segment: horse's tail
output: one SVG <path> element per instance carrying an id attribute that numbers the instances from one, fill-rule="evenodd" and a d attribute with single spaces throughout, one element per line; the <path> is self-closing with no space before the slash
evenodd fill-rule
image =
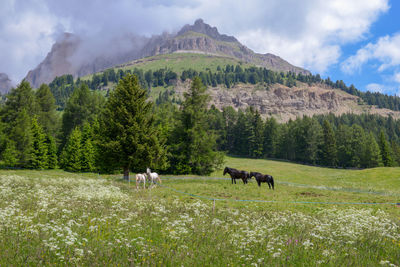
<path id="1" fill-rule="evenodd" d="M 161 179 L 162 178 L 158 177 L 157 178 L 159 182 L 159 184 L 163 183 L 161 181 Z"/>
<path id="2" fill-rule="evenodd" d="M 271 177 L 271 182 L 272 188 L 274 191 L 274 181 L 273 176 L 269 176 Z"/>

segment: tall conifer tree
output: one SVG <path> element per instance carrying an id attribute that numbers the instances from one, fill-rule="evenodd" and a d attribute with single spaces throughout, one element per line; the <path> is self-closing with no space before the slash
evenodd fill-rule
<path id="1" fill-rule="evenodd" d="M 46 169 L 48 166 L 48 148 L 45 142 L 46 141 L 46 137 L 41 126 L 38 122 L 36 117 L 35 116 L 32 120 L 31 132 L 32 134 L 32 144 L 30 154 L 31 154 L 29 162 L 29 167 L 35 169 Z"/>
<path id="2" fill-rule="evenodd" d="M 206 112 L 209 96 L 205 93 L 206 88 L 202 83 L 200 77 L 195 77 L 189 90 L 184 95 L 185 99 L 182 104 L 181 111 L 178 115 L 179 116 L 178 123 L 173 134 L 174 143 L 171 149 L 171 167 L 173 172 L 178 173 L 193 173 L 203 175 L 208 175 L 222 163 L 223 157 L 222 153 L 216 151 L 216 138 L 210 131 L 207 120 Z"/>
<path id="3" fill-rule="evenodd" d="M 115 90 L 111 93 L 99 122 L 100 133 L 98 143 L 101 164 L 106 170 L 122 169 L 124 174 L 124 179 L 129 179 L 129 171 L 145 171 L 146 167 L 157 168 L 163 168 L 165 163 L 165 152 L 163 146 L 159 141 L 158 136 L 158 129 L 154 124 L 154 118 L 152 112 L 152 102 L 147 101 L 147 92 L 140 87 L 138 79 L 135 75 L 128 74 L 124 78 L 120 80 Z"/>
<path id="4" fill-rule="evenodd" d="M 47 134 L 46 137 L 46 141 L 45 141 L 47 148 L 48 169 L 53 169 L 57 168 L 58 164 L 57 149 L 55 141 L 52 135 L 51 134 Z"/>
<path id="5" fill-rule="evenodd" d="M 65 145 L 61 154 L 61 167 L 66 170 L 69 171 L 79 172 L 82 168 L 82 148 L 81 144 L 82 140 L 82 136 L 81 132 L 79 128 L 75 128 L 70 134 Z"/>
<path id="6" fill-rule="evenodd" d="M 322 162 L 328 166 L 336 166 L 337 160 L 337 153 L 336 142 L 333 129 L 332 128 L 330 123 L 326 120 L 324 120 L 323 125 L 323 134 L 322 155 Z"/>
<path id="7" fill-rule="evenodd" d="M 393 163 L 391 155 L 390 147 L 385 136 L 385 133 L 381 129 L 379 136 L 379 144 L 382 161 L 384 165 L 389 167 L 393 166 Z"/>
<path id="8" fill-rule="evenodd" d="M 42 84 L 36 92 L 35 94 L 38 107 L 38 122 L 46 133 L 50 133 L 53 136 L 55 136 L 59 126 L 59 119 L 56 112 L 56 108 L 55 99 L 48 85 Z"/>

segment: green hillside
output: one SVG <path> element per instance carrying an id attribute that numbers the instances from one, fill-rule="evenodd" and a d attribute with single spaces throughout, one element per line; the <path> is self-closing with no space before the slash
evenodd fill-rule
<path id="1" fill-rule="evenodd" d="M 175 54 L 156 55 L 158 56 L 149 57 L 129 62 L 125 64 L 113 67 L 116 71 L 120 69 L 125 70 L 132 70 L 136 68 L 143 70 L 144 72 L 150 70 L 155 70 L 167 68 L 175 72 L 180 73 L 185 70 L 192 69 L 198 71 L 202 71 L 211 70 L 212 72 L 216 72 L 218 66 L 223 67 L 227 65 L 240 65 L 244 67 L 249 67 L 253 65 L 251 64 L 245 63 L 233 58 L 223 56 L 215 55 L 211 55 L 192 53 L 173 53 Z M 81 78 L 83 80 L 90 80 L 93 75 L 88 75 Z"/>

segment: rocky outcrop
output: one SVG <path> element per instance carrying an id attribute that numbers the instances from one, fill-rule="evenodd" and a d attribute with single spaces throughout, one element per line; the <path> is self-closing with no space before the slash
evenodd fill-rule
<path id="1" fill-rule="evenodd" d="M 13 85 L 12 86 L 12 82 L 9 78 L 8 75 L 4 73 L 0 73 L 0 93 L 4 95 L 4 94 L 8 93 L 11 89 Z"/>
<path id="2" fill-rule="evenodd" d="M 45 59 L 33 70 L 29 71 L 25 79 L 35 88 L 39 87 L 43 83 L 50 83 L 55 77 L 60 76 L 65 74 L 69 74 L 73 73 L 76 67 L 71 64 L 68 59 L 72 56 L 77 49 L 79 45 L 79 38 L 71 34 L 66 33 L 61 40 L 55 43 L 52 47 L 51 51 L 47 55 Z"/>
<path id="3" fill-rule="evenodd" d="M 187 51 L 200 51 L 209 54 L 231 57 L 242 61 L 273 70 L 286 72 L 290 71 L 295 73 L 310 74 L 310 72 L 301 68 L 292 65 L 279 57 L 272 54 L 259 54 L 254 52 L 250 49 L 240 43 L 235 37 L 222 34 L 219 34 L 217 28 L 204 23 L 200 18 L 194 25 L 186 25 L 180 30 L 176 36 L 166 38 L 160 43 L 152 47 L 152 51 L 149 56 Z"/>
<path id="4" fill-rule="evenodd" d="M 199 19 L 195 21 L 194 25 L 190 25 L 188 24 L 183 27 L 177 34 L 177 36 L 182 36 L 186 34 L 188 32 L 195 32 L 203 34 L 208 36 L 213 39 L 217 41 L 228 42 L 232 42 L 237 43 L 238 41 L 235 37 L 231 36 L 228 36 L 224 34 L 220 34 L 217 29 L 216 27 L 212 27 L 204 22 L 202 19 Z"/>
<path id="5" fill-rule="evenodd" d="M 358 104 L 359 98 L 337 89 L 333 89 L 321 84 L 310 85 L 298 83 L 298 86 L 290 88 L 279 84 L 275 84 L 271 86 L 265 85 L 238 84 L 229 89 L 223 86 L 211 87 L 207 89 L 211 97 L 210 106 L 213 105 L 219 109 L 229 106 L 233 107 L 237 110 L 240 109 L 244 110 L 250 106 L 256 108 L 265 117 L 274 116 L 279 122 L 284 122 L 304 115 L 311 116 L 318 114 L 325 114 L 332 113 L 338 115 L 346 113 L 354 113 L 359 114 L 364 113 L 379 114 L 383 116 L 391 116 L 395 118 L 400 118 L 400 112 L 384 109 L 379 109 L 373 106 L 361 105 Z M 179 81 L 174 91 L 181 96 L 190 86 L 190 80 L 183 83 Z"/>
<path id="6" fill-rule="evenodd" d="M 63 38 L 56 42 L 44 60 L 33 70 L 29 71 L 26 77 L 33 87 L 37 87 L 41 84 L 51 82 L 56 76 L 60 76 L 66 74 L 71 74 L 75 77 L 83 76 L 101 71 L 105 69 L 137 59 L 162 54 L 192 51 L 234 58 L 241 61 L 268 68 L 277 71 L 289 71 L 297 73 L 310 74 L 307 70 L 294 66 L 277 56 L 270 54 L 259 54 L 254 52 L 242 44 L 234 37 L 219 33 L 216 27 L 212 27 L 199 19 L 192 25 L 186 25 L 176 34 L 170 34 L 166 33 L 149 38 L 138 36 L 125 36 L 112 41 L 109 46 L 97 47 L 93 47 L 92 51 L 86 42 L 77 36 L 66 33 Z M 123 43 L 120 50 L 117 43 Z"/>

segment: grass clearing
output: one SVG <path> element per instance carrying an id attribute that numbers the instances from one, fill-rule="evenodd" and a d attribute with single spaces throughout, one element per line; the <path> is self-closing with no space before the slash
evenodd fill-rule
<path id="1" fill-rule="evenodd" d="M 368 170 L 340 170 L 312 167 L 275 161 L 243 159 L 227 157 L 227 166 L 272 174 L 276 181 L 276 190 L 271 190 L 264 184 L 259 188 L 253 180 L 245 186 L 241 181 L 233 185 L 229 179 L 221 179 L 222 171 L 215 172 L 209 177 L 163 176 L 163 187 L 159 186 L 150 190 L 136 190 L 134 184 L 121 181 L 120 176 L 70 173 L 58 170 L 52 171 L 0 171 L 0 266 L 41 265 L 83 265 L 210 266 L 271 266 L 283 265 L 292 266 L 319 265 L 324 266 L 355 265 L 359 266 L 400 265 L 400 208 L 395 205 L 350 205 L 294 204 L 288 201 L 369 202 L 399 202 L 400 177 L 398 168 L 380 168 Z M 343 189 L 351 189 L 390 191 L 390 195 L 350 192 Z M 210 201 L 179 193 L 173 190 L 214 198 L 226 199 L 226 201 Z M 275 203 L 238 202 L 243 199 L 274 200 Z"/>
<path id="2" fill-rule="evenodd" d="M 155 71 L 161 69 L 169 69 L 180 74 L 185 70 L 192 69 L 198 71 L 197 72 L 210 70 L 213 72 L 217 72 L 217 67 L 225 68 L 226 65 L 240 65 L 244 68 L 254 66 L 254 64 L 245 63 L 233 58 L 222 55 L 215 55 L 199 53 L 182 52 L 178 53 L 166 54 L 148 57 L 136 60 L 120 65 L 114 67 L 115 72 L 120 69 L 124 70 L 132 70 L 135 68 L 141 69 L 145 72 L 149 70 Z M 91 80 L 94 74 L 92 74 L 81 77 L 81 80 Z M 103 73 L 98 71 L 97 75 Z"/>

